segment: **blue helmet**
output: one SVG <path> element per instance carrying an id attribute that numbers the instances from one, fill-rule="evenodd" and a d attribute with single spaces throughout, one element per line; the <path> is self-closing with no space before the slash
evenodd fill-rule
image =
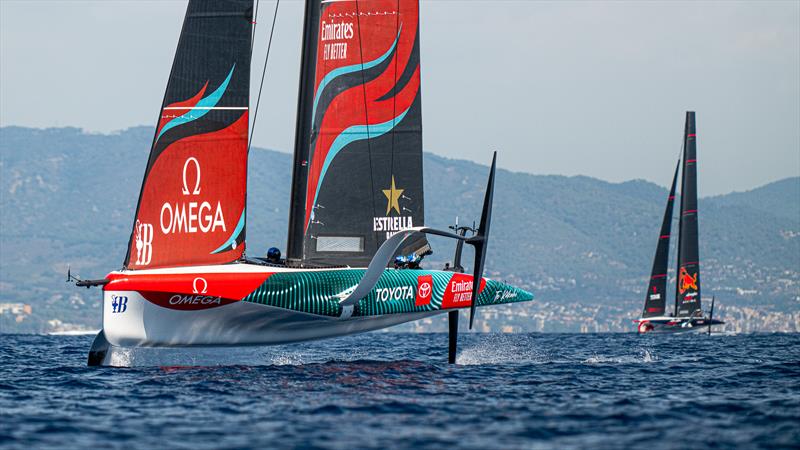
<path id="1" fill-rule="evenodd" d="M 281 255 L 281 253 L 279 249 L 275 247 L 272 247 L 268 249 L 267 254 L 267 259 L 275 261 L 280 259 Z"/>

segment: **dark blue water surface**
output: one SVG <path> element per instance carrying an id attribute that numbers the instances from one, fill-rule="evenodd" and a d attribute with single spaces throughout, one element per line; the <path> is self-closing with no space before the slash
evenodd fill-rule
<path id="1" fill-rule="evenodd" d="M 287 346 L 242 349 L 184 350 L 132 350 L 113 355 L 116 362 L 132 368 L 86 368 L 85 359 L 91 336 L 0 335 L 0 448 L 245 448 L 249 447 L 330 448 L 626 448 L 771 448 L 800 446 L 800 335 L 668 336 L 638 336 L 634 334 L 570 334 L 462 335 L 458 365 L 446 365 L 446 334 L 371 333 L 347 338 Z"/>

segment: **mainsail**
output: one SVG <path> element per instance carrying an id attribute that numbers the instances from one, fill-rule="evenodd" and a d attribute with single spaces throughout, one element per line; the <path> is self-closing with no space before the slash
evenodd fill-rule
<path id="1" fill-rule="evenodd" d="M 676 167 L 666 207 L 660 232 L 649 284 L 646 294 L 644 308 L 642 314 L 642 318 L 662 316 L 665 312 L 667 275 L 672 219 L 678 172 L 680 167 L 680 160 Z"/>
<path id="2" fill-rule="evenodd" d="M 125 264 L 128 269 L 225 263 L 238 259 L 244 252 L 249 88 L 253 0 L 231 0 L 227 1 L 191 0 L 188 6 L 155 133 L 141 191 Z"/>
<path id="3" fill-rule="evenodd" d="M 306 264 L 332 264 L 366 265 L 379 246 L 391 235 L 405 228 L 424 225 L 422 158 L 418 0 L 353 0 L 345 1 L 315 0 L 307 4 L 297 129 L 288 250 L 288 259 Z"/>
<path id="4" fill-rule="evenodd" d="M 675 311 L 677 317 L 685 317 L 694 315 L 701 310 L 701 300 L 698 231 L 697 170 L 695 112 L 689 111 L 686 115 L 684 138 L 684 145 L 679 232 L 676 300 Z"/>

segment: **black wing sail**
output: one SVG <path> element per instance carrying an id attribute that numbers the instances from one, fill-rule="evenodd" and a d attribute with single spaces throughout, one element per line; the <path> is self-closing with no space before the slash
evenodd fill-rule
<path id="1" fill-rule="evenodd" d="M 289 257 L 307 265 L 326 264 L 367 265 L 377 249 L 389 236 L 403 229 L 424 224 L 422 157 L 418 0 L 363 0 L 332 2 L 316 0 L 308 5 L 301 92 L 297 132 L 307 134 L 296 139 L 296 155 L 289 237 Z"/>
<path id="2" fill-rule="evenodd" d="M 701 310 L 701 301 L 698 224 L 697 169 L 696 140 L 695 113 L 688 111 L 686 117 L 684 141 L 683 170 L 681 192 L 680 231 L 678 249 L 678 266 L 676 300 L 676 317 L 682 317 L 693 316 Z"/>
<path id="3" fill-rule="evenodd" d="M 668 267 L 669 249 L 673 211 L 678 172 L 680 167 L 680 160 L 676 167 L 666 207 L 660 232 L 649 284 L 646 294 L 644 308 L 642 314 L 643 318 L 659 316 L 663 316 L 665 312 L 666 298 L 667 272 Z"/>

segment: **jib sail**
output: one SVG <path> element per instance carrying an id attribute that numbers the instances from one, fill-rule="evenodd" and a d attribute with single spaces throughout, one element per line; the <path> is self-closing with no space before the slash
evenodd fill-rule
<path id="1" fill-rule="evenodd" d="M 699 262 L 698 222 L 697 169 L 695 113 L 689 110 L 686 114 L 681 194 L 681 201 L 679 231 L 676 304 L 676 316 L 681 317 L 692 316 L 701 310 L 700 268 Z"/>
<path id="2" fill-rule="evenodd" d="M 191 0 L 188 6 L 148 160 L 125 264 L 130 269 L 224 263 L 238 259 L 244 251 L 249 87 L 252 19 L 252 0 L 209 1 Z"/>
<path id="3" fill-rule="evenodd" d="M 360 0 L 342 1 L 318 0 L 307 5 L 303 68 L 299 106 L 288 258 L 308 264 L 333 264 L 366 265 L 382 242 L 394 233 L 406 228 L 422 225 L 424 220 L 422 158 L 418 0 Z"/>
<path id="4" fill-rule="evenodd" d="M 680 161 L 676 167 L 662 223 L 652 269 L 650 281 L 646 294 L 645 302 L 642 316 L 644 318 L 664 315 L 665 311 L 666 296 L 667 273 L 669 253 L 669 247 L 675 194 Z"/>

